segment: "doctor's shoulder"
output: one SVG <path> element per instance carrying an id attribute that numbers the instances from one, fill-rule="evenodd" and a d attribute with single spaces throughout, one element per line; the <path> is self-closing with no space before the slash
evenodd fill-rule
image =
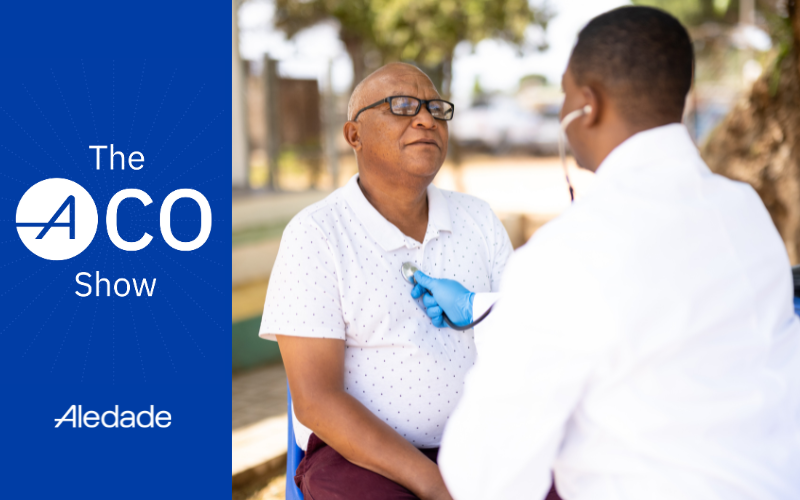
<path id="1" fill-rule="evenodd" d="M 539 228 L 535 232 L 523 247 L 533 245 L 566 249 L 579 248 L 596 243 L 611 236 L 615 231 L 607 216 L 602 211 L 586 205 L 580 206 L 576 204 L 565 211 Z"/>

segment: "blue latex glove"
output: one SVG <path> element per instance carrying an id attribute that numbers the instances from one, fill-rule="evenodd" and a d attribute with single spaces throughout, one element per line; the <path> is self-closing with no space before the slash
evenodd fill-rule
<path id="1" fill-rule="evenodd" d="M 446 313 L 451 322 L 458 326 L 468 325 L 473 319 L 473 300 L 475 294 L 454 280 L 432 278 L 419 271 L 413 275 L 416 283 L 411 293 L 413 298 L 423 297 L 423 304 L 426 308 L 427 313 L 435 326 L 440 328 L 446 326 L 442 317 L 442 311 Z"/>

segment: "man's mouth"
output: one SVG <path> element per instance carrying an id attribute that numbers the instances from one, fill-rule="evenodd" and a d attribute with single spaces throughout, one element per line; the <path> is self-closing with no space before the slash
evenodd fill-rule
<path id="1" fill-rule="evenodd" d="M 438 143 L 433 140 L 429 139 L 421 139 L 416 141 L 415 141 L 408 144 L 410 146 L 414 145 L 421 146 L 419 145 L 424 146 L 428 145 L 437 147 L 437 148 L 441 149 Z"/>

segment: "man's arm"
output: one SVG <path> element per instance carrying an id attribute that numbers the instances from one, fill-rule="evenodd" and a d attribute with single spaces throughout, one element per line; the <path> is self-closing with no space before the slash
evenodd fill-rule
<path id="1" fill-rule="evenodd" d="M 452 494 L 460 500 L 481 500 L 485 498 L 544 498 L 550 486 L 552 465 L 563 439 L 566 425 L 581 397 L 596 363 L 610 341 L 608 311 L 596 281 L 579 258 L 580 245 L 561 245 L 557 247 L 524 249 L 512 257 L 503 285 L 503 297 L 483 324 L 484 334 L 475 365 L 466 378 L 463 395 L 445 430 L 439 457 L 441 471 Z"/>
<path id="2" fill-rule="evenodd" d="M 451 500 L 436 464 L 429 459 L 411 444 L 344 390 L 344 375 L 345 341 L 337 339 L 309 338 L 277 335 L 278 342 L 291 389 L 295 414 L 300 421 L 350 462 L 386 477 L 404 486 L 422 499 Z"/>

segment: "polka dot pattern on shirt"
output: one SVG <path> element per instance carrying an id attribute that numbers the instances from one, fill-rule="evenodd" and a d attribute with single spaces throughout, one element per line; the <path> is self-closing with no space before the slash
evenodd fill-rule
<path id="1" fill-rule="evenodd" d="M 286 228 L 270 280 L 260 332 L 263 337 L 274 339 L 274 334 L 345 340 L 345 390 L 417 447 L 437 447 L 446 422 L 462 392 L 464 376 L 475 360 L 475 346 L 472 331 L 461 332 L 433 327 L 421 303 L 410 296 L 412 286 L 401 277 L 400 266 L 408 260 L 433 277 L 455 279 L 474 292 L 497 291 L 505 263 L 512 250 L 506 231 L 486 203 L 467 195 L 429 188 L 429 224 L 422 244 L 406 236 L 384 218 L 367 202 L 353 178 L 348 185 L 298 214 Z M 299 444 L 304 445 L 310 431 L 295 421 Z"/>

